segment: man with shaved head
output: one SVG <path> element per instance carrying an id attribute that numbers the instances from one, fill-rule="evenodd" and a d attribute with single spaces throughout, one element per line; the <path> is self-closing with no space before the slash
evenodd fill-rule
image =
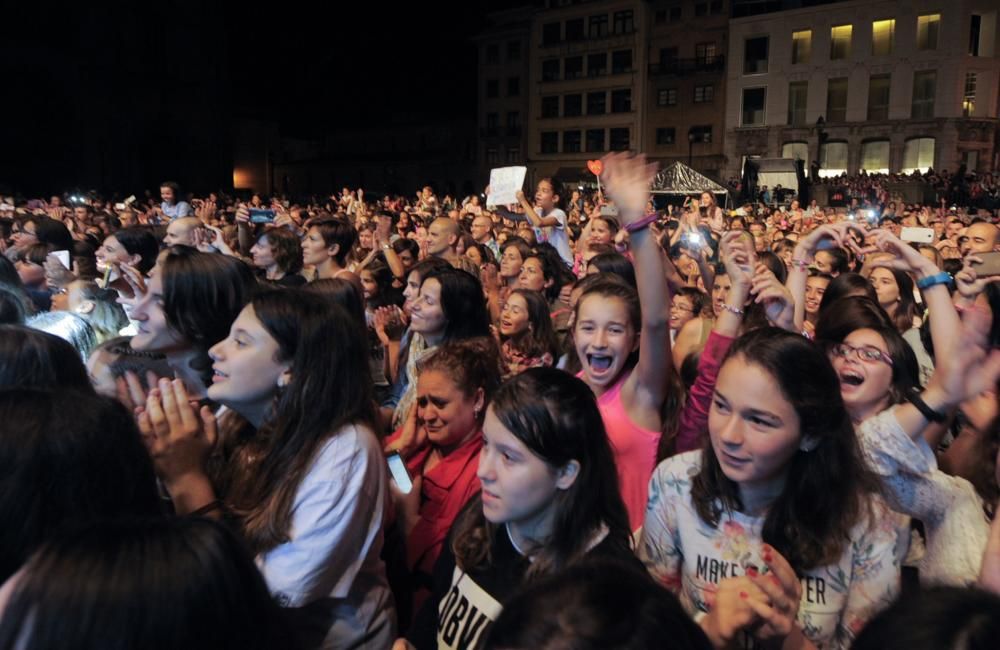
<path id="1" fill-rule="evenodd" d="M 168 225 L 164 239 L 164 244 L 169 247 L 180 245 L 195 247 L 196 243 L 194 239 L 194 234 L 197 228 L 202 225 L 200 220 L 195 217 L 183 217 L 172 220 Z"/>
<path id="2" fill-rule="evenodd" d="M 457 257 L 456 248 L 460 232 L 460 227 L 458 223 L 447 217 L 440 217 L 433 221 L 427 231 L 427 252 L 429 256 L 438 257 L 450 262 Z"/>
<path id="3" fill-rule="evenodd" d="M 994 225 L 987 222 L 976 222 L 969 226 L 963 234 L 959 236 L 959 246 L 962 257 L 996 251 L 1000 245 L 1000 230 Z"/>

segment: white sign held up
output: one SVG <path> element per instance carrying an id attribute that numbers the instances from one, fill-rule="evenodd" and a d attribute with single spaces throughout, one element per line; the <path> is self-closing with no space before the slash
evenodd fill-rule
<path id="1" fill-rule="evenodd" d="M 493 168 L 490 173 L 490 194 L 487 199 L 487 206 L 506 205 L 517 203 L 516 192 L 522 189 L 526 174 L 527 168 L 523 166 Z"/>

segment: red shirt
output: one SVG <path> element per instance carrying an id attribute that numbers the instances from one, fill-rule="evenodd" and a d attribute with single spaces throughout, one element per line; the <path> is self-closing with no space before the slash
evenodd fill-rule
<path id="1" fill-rule="evenodd" d="M 419 519 L 407 538 L 407 567 L 415 573 L 423 573 L 430 576 L 453 523 L 462 508 L 481 488 L 477 474 L 479 454 L 482 446 L 482 434 L 479 432 L 464 444 L 439 460 L 428 472 L 424 473 L 424 467 L 431 450 L 429 445 L 418 451 L 405 462 L 411 476 L 422 475 L 421 500 Z M 398 431 L 387 440 L 392 440 L 398 435 Z"/>

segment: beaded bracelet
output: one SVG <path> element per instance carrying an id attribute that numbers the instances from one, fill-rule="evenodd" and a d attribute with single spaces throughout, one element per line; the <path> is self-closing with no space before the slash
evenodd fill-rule
<path id="1" fill-rule="evenodd" d="M 743 310 L 732 306 L 726 303 L 722 303 L 721 307 L 725 310 L 738 316 L 742 316 L 745 312 Z"/>
<path id="2" fill-rule="evenodd" d="M 804 260 L 800 259 L 792 259 L 790 263 L 792 266 L 797 268 L 800 270 L 804 271 L 808 270 L 810 263 Z"/>

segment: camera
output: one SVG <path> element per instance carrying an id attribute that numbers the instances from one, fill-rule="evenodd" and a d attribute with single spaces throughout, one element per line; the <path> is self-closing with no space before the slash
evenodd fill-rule
<path id="1" fill-rule="evenodd" d="M 704 243 L 703 237 L 700 233 L 692 232 L 684 235 L 684 241 L 689 247 L 696 248 L 700 248 Z"/>

